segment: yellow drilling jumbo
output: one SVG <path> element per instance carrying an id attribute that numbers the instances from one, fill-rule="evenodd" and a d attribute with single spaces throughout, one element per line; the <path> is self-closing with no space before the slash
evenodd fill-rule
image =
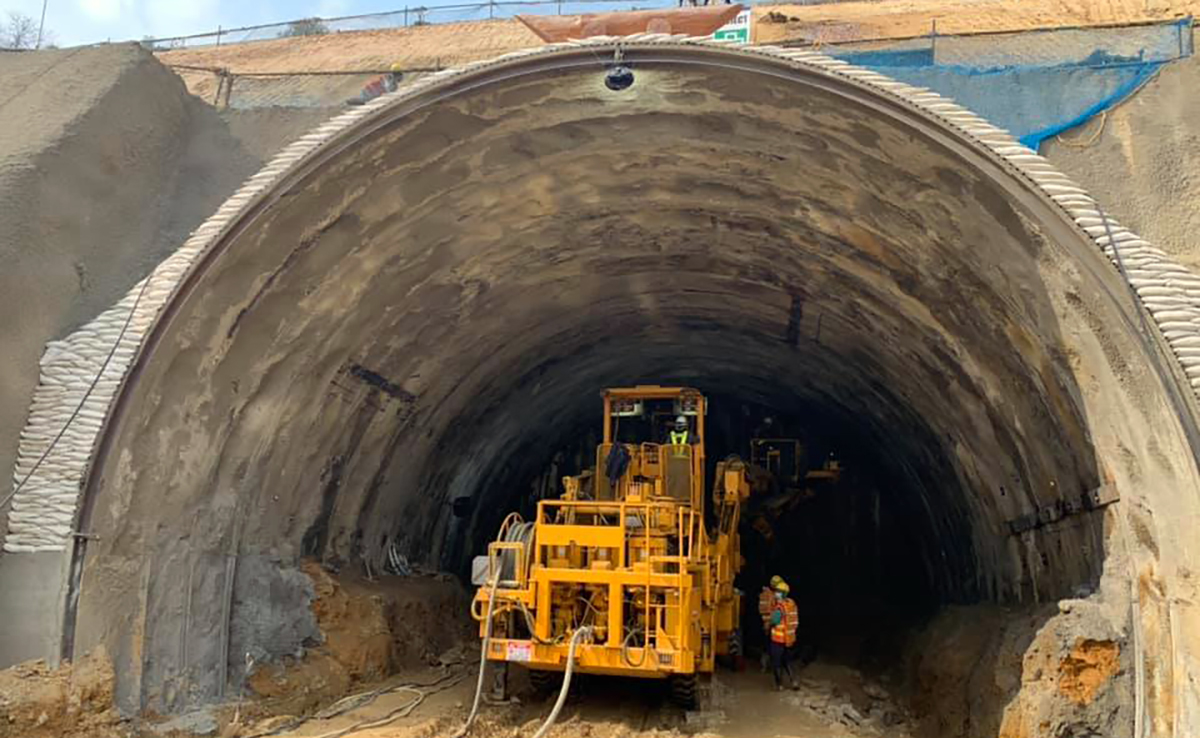
<path id="1" fill-rule="evenodd" d="M 733 456 L 717 464 L 711 495 L 706 494 L 705 475 L 706 399 L 695 389 L 652 386 L 605 390 L 603 442 L 597 447 L 595 469 L 565 478 L 562 498 L 539 501 L 535 517 L 527 522 L 514 512 L 503 522 L 497 539 L 477 561 L 475 581 L 481 584 L 472 604 L 489 661 L 522 663 L 537 683 L 565 669 L 573 651 L 575 672 L 650 678 L 672 678 L 672 693 L 679 702 L 695 703 L 697 674 L 712 673 L 716 657 L 738 651 L 741 594 L 732 585 L 742 562 L 738 537 L 739 515 L 752 490 L 747 465 Z M 588 629 L 583 643 L 571 644 L 581 629 Z"/>

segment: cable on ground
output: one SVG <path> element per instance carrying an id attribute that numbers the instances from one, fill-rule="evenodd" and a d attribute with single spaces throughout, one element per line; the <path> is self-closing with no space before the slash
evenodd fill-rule
<path id="1" fill-rule="evenodd" d="M 495 602 L 502 567 L 497 566 L 489 584 L 488 608 L 485 617 L 485 634 L 481 645 L 479 671 L 475 693 L 471 710 L 465 723 L 458 731 L 453 734 L 453 738 L 462 738 L 467 735 L 477 715 L 482 693 L 487 660 L 487 655 L 490 643 Z"/>
<path id="2" fill-rule="evenodd" d="M 246 738 L 266 738 L 292 730 L 312 720 L 328 720 L 343 715 L 368 704 L 383 695 L 400 692 L 411 692 L 418 695 L 415 699 L 381 717 L 360 721 L 346 728 L 320 735 L 316 738 L 339 738 L 357 732 L 382 726 L 408 716 L 429 696 L 445 690 L 457 684 L 462 680 L 463 674 L 447 673 L 428 683 L 409 683 L 386 687 L 343 698 L 309 718 L 300 718 L 277 727 L 270 731 L 252 734 Z"/>

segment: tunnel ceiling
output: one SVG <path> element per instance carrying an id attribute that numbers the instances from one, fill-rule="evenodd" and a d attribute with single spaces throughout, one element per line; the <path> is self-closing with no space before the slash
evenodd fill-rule
<path id="1" fill-rule="evenodd" d="M 1087 409 L 1123 360 L 1111 351 L 1151 352 L 1132 332 L 1132 311 L 1117 273 L 1056 204 L 995 153 L 905 99 L 802 62 L 687 44 L 628 45 L 636 82 L 623 92 L 606 89 L 599 44 L 517 57 L 436 79 L 336 121 L 276 165 L 200 234 L 207 244 L 153 326 L 100 445 L 83 516 L 101 540 L 88 548 L 81 588 L 81 638 L 105 639 L 114 627 L 100 612 L 114 596 L 152 598 L 132 561 L 156 550 L 155 579 L 177 577 L 183 562 L 208 553 L 262 554 L 284 561 L 308 552 L 335 561 L 375 557 L 394 539 L 411 555 L 454 567 L 489 530 L 449 514 L 449 500 L 466 495 L 498 508 L 512 493 L 495 485 L 514 464 L 532 475 L 553 445 L 595 408 L 601 387 L 630 382 L 679 382 L 768 406 L 811 408 L 858 433 L 920 525 L 931 575 L 946 599 L 1046 597 L 1095 578 L 1101 557 L 1099 523 L 1087 520 L 1054 533 L 1060 556 L 1052 565 L 1010 535 L 1009 521 L 1097 488 L 1104 475 Z M 1178 403 L 1174 376 L 1140 372 L 1133 380 Z M 1128 408 L 1135 417 L 1171 411 L 1163 400 Z M 958 121 L 1002 142 L 1004 137 L 963 113 Z"/>

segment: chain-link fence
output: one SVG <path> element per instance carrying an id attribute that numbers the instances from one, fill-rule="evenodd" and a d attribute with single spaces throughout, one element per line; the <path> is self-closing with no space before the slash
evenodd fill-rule
<path id="1" fill-rule="evenodd" d="M 1193 19 L 1185 18 L 1174 22 L 1106 28 L 1075 28 L 953 36 L 936 34 L 933 28 L 928 36 L 901 40 L 833 43 L 814 39 L 796 44 L 814 48 L 857 65 L 872 68 L 903 82 L 931 89 L 958 101 L 1019 137 L 1021 141 L 1035 150 L 1043 140 L 1086 122 L 1129 97 L 1154 77 L 1165 64 L 1191 56 L 1194 49 Z"/>
<path id="2" fill-rule="evenodd" d="M 354 31 L 381 30 L 445 23 L 509 18 L 522 14 L 558 15 L 656 9 L 679 6 L 680 0 L 587 0 L 580 2 L 557 0 L 491 0 L 485 3 L 410 7 L 388 12 L 330 18 L 297 19 L 278 23 L 239 27 L 183 36 L 143 39 L 142 44 L 154 50 L 162 50 L 237 43 L 300 36 L 318 35 Z M 686 5 L 691 6 L 691 0 L 684 0 Z"/>
<path id="3" fill-rule="evenodd" d="M 1096 67 L 1135 63 L 1165 62 L 1189 56 L 1193 50 L 1191 18 L 1172 22 L 1104 28 L 1073 28 L 962 35 L 940 35 L 933 26 L 928 36 L 899 40 L 837 43 L 815 39 L 811 46 L 819 46 L 823 52 L 863 66 L 901 68 L 937 66 L 962 68 L 978 72 L 1003 69 L 1073 65 Z"/>

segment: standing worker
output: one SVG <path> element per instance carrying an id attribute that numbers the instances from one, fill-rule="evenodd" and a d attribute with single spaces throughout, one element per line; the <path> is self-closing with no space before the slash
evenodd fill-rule
<path id="1" fill-rule="evenodd" d="M 770 654 L 777 692 L 783 690 L 782 674 L 786 671 L 792 690 L 798 690 L 799 686 L 790 668 L 788 652 L 795 643 L 798 624 L 798 612 L 794 601 L 788 596 L 790 589 L 785 581 L 781 580 L 773 586 L 774 600 L 770 616 Z"/>
<path id="2" fill-rule="evenodd" d="M 775 600 L 774 588 L 784 580 L 778 575 L 773 575 L 769 581 L 769 585 L 761 588 L 758 603 L 758 610 L 762 623 L 764 636 L 768 644 L 770 643 L 771 624 L 770 622 Z M 762 651 L 761 669 L 763 672 L 767 671 L 770 657 L 769 648 Z"/>

